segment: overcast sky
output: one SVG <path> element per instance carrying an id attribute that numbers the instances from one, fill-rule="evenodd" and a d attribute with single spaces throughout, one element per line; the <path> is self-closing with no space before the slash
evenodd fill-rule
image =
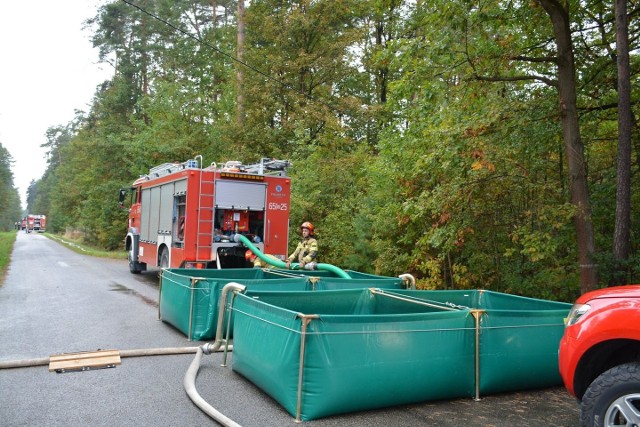
<path id="1" fill-rule="evenodd" d="M 81 29 L 85 20 L 95 15 L 99 6 L 107 0 L 64 0 L 58 1 L 32 0 L 28 1 L 3 1 L 0 10 L 0 142 L 13 158 L 14 183 L 20 193 L 24 209 L 26 205 L 26 191 L 31 181 L 41 178 L 46 168 L 45 150 L 39 146 L 46 142 L 45 133 L 50 126 L 65 125 L 75 117 L 75 110 L 88 111 L 96 86 L 111 76 L 112 71 L 107 64 L 97 64 L 98 52 L 91 45 L 89 31 Z"/>

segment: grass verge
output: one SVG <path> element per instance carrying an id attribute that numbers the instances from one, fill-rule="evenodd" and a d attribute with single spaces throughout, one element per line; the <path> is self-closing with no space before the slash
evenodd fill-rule
<path id="1" fill-rule="evenodd" d="M 61 244 L 75 252 L 96 257 L 119 259 L 127 259 L 127 255 L 126 251 L 107 251 L 91 247 L 69 238 L 54 234 L 45 233 L 45 236 Z"/>
<path id="2" fill-rule="evenodd" d="M 0 286 L 2 285 L 4 277 L 6 273 L 10 259 L 16 237 L 17 231 L 8 231 L 6 232 L 0 232 Z"/>

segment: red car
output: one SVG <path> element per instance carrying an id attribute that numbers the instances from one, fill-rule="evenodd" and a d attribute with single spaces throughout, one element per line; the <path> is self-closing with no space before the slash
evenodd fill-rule
<path id="1" fill-rule="evenodd" d="M 640 426 L 640 285 L 629 285 L 602 289 L 584 294 L 576 301 L 567 318 L 565 331 L 560 343 L 559 354 L 559 369 L 567 390 L 581 401 L 581 426 Z"/>

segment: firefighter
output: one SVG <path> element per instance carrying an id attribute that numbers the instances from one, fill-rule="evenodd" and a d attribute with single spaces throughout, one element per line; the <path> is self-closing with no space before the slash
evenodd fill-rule
<path id="1" fill-rule="evenodd" d="M 254 268 L 258 268 L 261 266 L 256 263 L 256 261 L 260 259 L 250 250 L 246 250 L 245 255 L 245 260 L 250 263 L 252 263 Z"/>
<path id="2" fill-rule="evenodd" d="M 300 227 L 302 236 L 302 239 L 297 246 L 295 250 L 288 258 L 286 265 L 287 269 L 289 269 L 292 262 L 297 259 L 299 263 L 299 267 L 308 270 L 313 270 L 317 269 L 318 243 L 314 236 L 314 227 L 312 223 L 308 222 L 303 222 Z"/>
<path id="3" fill-rule="evenodd" d="M 250 249 L 245 252 L 245 259 L 249 262 L 253 264 L 253 268 L 272 268 L 273 266 L 255 255 Z M 268 254 L 263 255 L 267 257 L 276 261 L 280 261 L 273 256 Z"/>

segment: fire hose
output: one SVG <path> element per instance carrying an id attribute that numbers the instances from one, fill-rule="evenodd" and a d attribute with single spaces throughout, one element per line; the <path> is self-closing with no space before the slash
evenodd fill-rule
<path id="1" fill-rule="evenodd" d="M 200 396 L 195 387 L 195 382 L 201 363 L 202 354 L 210 354 L 220 349 L 227 341 L 223 336 L 223 327 L 227 297 L 230 291 L 237 292 L 241 292 L 245 290 L 245 286 L 234 282 L 230 282 L 224 286 L 221 292 L 219 303 L 219 309 L 215 339 L 214 343 L 207 343 L 197 348 L 196 356 L 189 367 L 184 377 L 183 384 L 186 392 L 195 405 L 199 407 L 202 411 L 222 425 L 228 427 L 241 427 L 236 423 L 214 408 Z"/>
<path id="2" fill-rule="evenodd" d="M 263 261 L 278 268 L 285 269 L 287 268 L 286 263 L 280 260 L 266 256 L 246 237 L 240 234 L 234 234 L 233 240 L 238 243 L 242 243 L 258 257 Z M 320 270 L 329 271 L 344 279 L 353 279 L 346 272 L 338 267 L 331 264 L 321 263 L 317 263 L 317 269 Z M 299 263 L 293 263 L 290 268 L 295 269 L 299 268 Z"/>

